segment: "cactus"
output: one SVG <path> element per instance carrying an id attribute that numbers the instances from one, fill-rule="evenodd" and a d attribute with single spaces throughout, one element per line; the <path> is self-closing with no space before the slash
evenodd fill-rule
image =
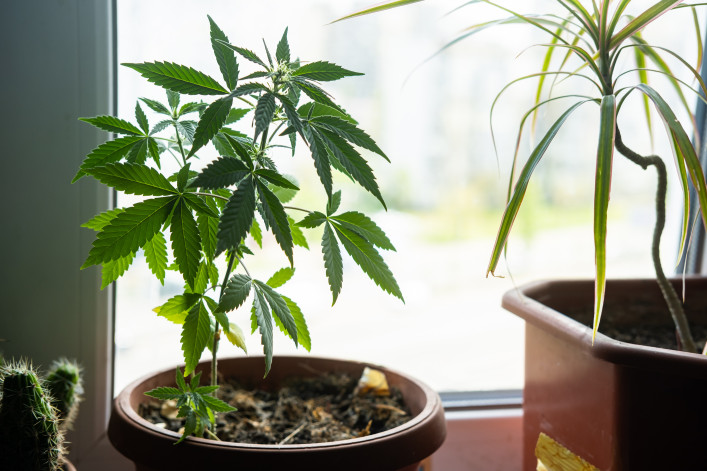
<path id="1" fill-rule="evenodd" d="M 23 471 L 55 471 L 60 469 L 63 446 L 63 435 L 60 429 L 57 414 L 37 375 L 29 363 L 23 361 L 4 365 L 1 377 L 2 401 L 0 405 L 0 469 Z"/>
<path id="2" fill-rule="evenodd" d="M 73 423 L 78 411 L 78 405 L 82 398 L 81 394 L 83 393 L 80 368 L 76 363 L 65 358 L 61 358 L 53 363 L 45 379 L 45 386 L 51 398 L 52 404 L 57 411 L 60 422 L 60 427 L 62 431 L 71 430 Z"/>

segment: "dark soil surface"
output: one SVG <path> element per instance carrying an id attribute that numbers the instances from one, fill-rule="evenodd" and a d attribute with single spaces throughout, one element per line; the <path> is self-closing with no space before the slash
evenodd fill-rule
<path id="1" fill-rule="evenodd" d="M 388 396 L 379 396 L 372 392 L 360 395 L 355 390 L 359 379 L 342 374 L 330 374 L 311 378 L 293 380 L 276 392 L 243 388 L 233 380 L 222 381 L 217 396 L 239 410 L 234 412 L 218 415 L 216 433 L 221 440 L 242 443 L 269 444 L 294 444 L 317 443 L 351 439 L 385 431 L 407 422 L 411 417 L 402 399 L 401 393 L 393 388 Z M 175 418 L 176 412 L 172 404 L 151 400 L 140 407 L 139 414 L 154 424 L 162 424 L 168 429 L 179 433 L 185 420 Z"/>
<path id="2" fill-rule="evenodd" d="M 675 328 L 668 310 L 663 300 L 658 301 L 648 297 L 643 298 L 639 297 L 628 302 L 613 302 L 608 298 L 605 305 L 600 324 L 599 331 L 614 340 L 634 344 L 676 350 L 680 350 Z M 703 306 L 694 306 L 686 305 L 685 310 L 691 331 L 700 353 L 703 349 L 707 340 L 707 323 L 704 318 L 707 313 Z M 568 313 L 571 317 L 591 328 L 593 320 L 593 306 L 584 306 Z"/>

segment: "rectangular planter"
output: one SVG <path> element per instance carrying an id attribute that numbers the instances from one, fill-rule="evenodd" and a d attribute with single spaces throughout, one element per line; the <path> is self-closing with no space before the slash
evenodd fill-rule
<path id="1" fill-rule="evenodd" d="M 543 432 L 603 471 L 652 470 L 690 470 L 707 469 L 707 359 L 702 355 L 619 342 L 599 333 L 592 346 L 592 329 L 564 314 L 593 307 L 594 281 L 589 280 L 534 283 L 509 292 L 502 299 L 505 308 L 526 320 L 526 341 L 523 433 L 524 437 L 523 470 L 536 470 L 535 447 L 539 434 Z M 619 325 L 646 324 L 673 326 L 668 310 L 658 315 L 646 316 L 640 306 L 663 306 L 664 302 L 655 280 L 616 280 L 608 282 L 603 320 L 610 318 Z M 691 325 L 707 324 L 707 278 L 688 279 L 686 308 Z M 676 280 L 674 285 L 681 291 L 681 280 Z"/>

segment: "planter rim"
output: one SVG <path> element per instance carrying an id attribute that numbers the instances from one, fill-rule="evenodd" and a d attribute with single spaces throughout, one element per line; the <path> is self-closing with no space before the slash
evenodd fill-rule
<path id="1" fill-rule="evenodd" d="M 425 423 L 437 420 L 439 411 L 443 413 L 439 396 L 434 390 L 420 381 L 407 375 L 385 367 L 365 362 L 304 355 L 275 355 L 272 362 L 281 361 L 286 359 L 314 361 L 332 361 L 376 368 L 392 374 L 403 376 L 409 380 L 417 387 L 424 391 L 426 398 L 425 406 L 419 413 L 403 424 L 389 430 L 364 437 L 321 443 L 277 445 L 269 445 L 233 442 L 221 442 L 204 438 L 188 437 L 184 442 L 190 442 L 212 449 L 235 449 L 244 451 L 277 450 L 284 453 L 298 453 L 321 449 L 348 447 L 354 447 L 364 443 L 408 433 L 413 429 Z M 141 417 L 132 407 L 130 401 L 130 392 L 154 376 L 175 371 L 171 368 L 146 375 L 134 381 L 124 388 L 114 401 L 114 407 L 123 413 L 125 417 L 139 427 L 147 430 L 150 434 L 165 437 L 176 442 L 181 435 L 177 433 L 158 427 L 151 422 Z M 255 355 L 246 357 L 240 357 L 220 358 L 219 362 L 231 360 L 258 360 L 263 361 L 263 357 Z"/>
<path id="2" fill-rule="evenodd" d="M 570 279 L 566 280 L 546 280 L 531 282 L 508 291 L 504 294 L 501 306 L 522 318 L 527 322 L 551 332 L 555 336 L 571 343 L 589 355 L 615 364 L 643 369 L 648 368 L 703 377 L 707 372 L 707 362 L 704 355 L 629 343 L 615 340 L 599 332 L 592 343 L 592 329 L 543 303 L 543 299 L 550 298 L 553 292 L 589 285 L 594 286 L 594 279 Z M 611 290 L 625 290 L 640 286 L 646 288 L 657 287 L 655 279 L 607 279 L 607 298 Z M 686 277 L 689 292 L 690 286 L 700 283 L 704 285 L 707 277 Z M 683 279 L 673 280 L 680 283 Z"/>

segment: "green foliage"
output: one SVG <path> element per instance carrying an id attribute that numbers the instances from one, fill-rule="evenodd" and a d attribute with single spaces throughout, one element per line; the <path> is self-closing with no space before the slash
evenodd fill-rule
<path id="1" fill-rule="evenodd" d="M 214 411 L 225 413 L 237 410 L 224 402 L 210 395 L 216 390 L 218 386 L 199 386 L 201 373 L 194 375 L 188 384 L 184 381 L 184 376 L 177 367 L 176 374 L 176 387 L 159 387 L 145 393 L 147 395 L 162 400 L 175 400 L 178 411 L 177 417 L 186 419 L 182 437 L 175 443 L 179 443 L 191 435 L 202 437 L 209 432 L 209 428 L 215 423 Z"/>
<path id="2" fill-rule="evenodd" d="M 98 232 L 83 268 L 101 265 L 106 286 L 126 272 L 138 251 L 143 250 L 152 273 L 163 284 L 169 269 L 182 275 L 185 293 L 174 296 L 155 309 L 156 314 L 182 326 L 181 341 L 186 376 L 193 373 L 206 347 L 215 351 L 222 331 L 231 343 L 245 349 L 242 330 L 229 320 L 230 312 L 250 304 L 252 330 L 259 330 L 268 373 L 272 361 L 274 324 L 296 344 L 310 350 L 311 340 L 304 316 L 295 302 L 278 291 L 295 273 L 295 246 L 308 248 L 306 228 L 324 224 L 324 265 L 334 301 L 342 290 L 343 270 L 339 241 L 357 264 L 382 289 L 402 299 L 399 287 L 377 250 L 394 248 L 381 229 L 367 216 L 353 210 L 336 215 L 343 195 L 335 188 L 333 172 L 341 172 L 377 198 L 385 209 L 385 203 L 368 160 L 369 156 L 387 158 L 368 133 L 321 87 L 321 83 L 362 75 L 326 61 L 301 62 L 293 57 L 285 30 L 272 55 L 266 45 L 265 56 L 233 44 L 214 20 L 209 17 L 210 47 L 225 84 L 193 68 L 167 61 L 123 64 L 166 90 L 166 102 L 142 97 L 135 108 L 135 123 L 108 116 L 82 119 L 94 126 L 120 135 L 95 149 L 85 159 L 74 180 L 88 175 L 117 190 L 144 198 L 131 206 L 99 215 L 83 225 Z M 297 146 L 303 154 L 310 154 L 324 191 L 319 210 L 289 206 L 300 190 L 297 178 L 281 173 L 273 148 Z M 196 390 L 185 385 L 176 391 L 161 390 L 154 395 L 182 400 L 187 424 L 185 435 L 202 433 L 218 410 L 206 397 L 188 396 Z M 262 233 L 271 232 L 289 265 L 262 282 L 248 272 L 249 258 L 258 256 L 266 247 Z M 180 170 L 171 175 L 161 168 L 165 155 L 179 162 Z M 221 155 L 211 161 L 200 161 L 203 150 L 212 144 Z M 206 101 L 182 103 L 183 95 L 198 95 Z M 242 75 L 240 60 L 257 70 Z M 151 124 L 147 112 L 158 116 L 157 124 Z M 306 215 L 298 225 L 295 220 L 303 211 Z"/>

